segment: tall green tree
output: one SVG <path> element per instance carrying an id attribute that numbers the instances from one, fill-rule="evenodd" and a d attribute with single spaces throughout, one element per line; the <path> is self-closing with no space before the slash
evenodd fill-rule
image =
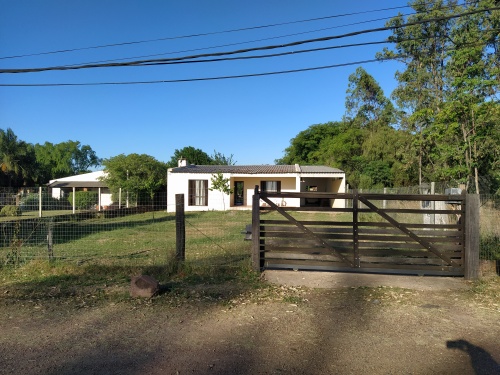
<path id="1" fill-rule="evenodd" d="M 353 122 L 353 125 L 368 129 L 374 131 L 380 128 L 394 124 L 395 118 L 395 113 L 394 108 L 391 102 L 384 94 L 383 90 L 375 79 L 360 66 L 355 72 L 349 76 L 349 81 L 346 99 L 346 107 L 348 119 Z"/>
<path id="2" fill-rule="evenodd" d="M 136 197 L 142 193 L 147 193 L 152 201 L 156 192 L 166 189 L 167 165 L 146 154 L 138 154 L 134 153 L 128 155 L 122 154 L 102 161 L 105 168 L 106 176 L 102 179 L 110 188 L 115 196 L 121 187 L 123 191 L 127 191 Z"/>
<path id="3" fill-rule="evenodd" d="M 424 167 L 429 156 L 425 152 L 428 148 L 427 140 L 424 135 L 425 129 L 433 124 L 444 100 L 444 91 L 446 87 L 446 62 L 448 58 L 447 51 L 451 44 L 449 36 L 456 19 L 445 18 L 458 12 L 455 0 L 415 0 L 408 3 L 417 12 L 405 18 L 401 14 L 389 21 L 386 26 L 393 27 L 393 35 L 387 39 L 395 44 L 393 49 L 386 48 L 380 53 L 376 55 L 380 58 L 390 58 L 398 60 L 404 64 L 405 70 L 396 72 L 395 77 L 398 82 L 397 88 L 393 91 L 392 96 L 398 106 L 400 117 L 399 121 L 403 128 L 415 135 L 413 143 L 418 158 L 419 184 L 428 176 Z M 411 24 L 427 19 L 441 19 L 436 21 Z"/>
<path id="4" fill-rule="evenodd" d="M 473 190 L 477 193 L 481 193 L 480 182 L 480 175 L 489 174 L 487 161 L 499 146 L 490 141 L 496 137 L 494 133 L 499 131 L 500 119 L 495 115 L 498 111 L 498 101 L 496 95 L 500 86 L 498 78 L 498 62 L 495 58 L 500 38 L 497 27 L 500 26 L 500 11 L 496 10 L 470 14 L 457 20 L 450 36 L 454 46 L 448 53 L 449 57 L 446 67 L 448 88 L 444 108 L 436 125 L 459 130 L 460 153 L 457 157 L 465 168 L 466 174 L 466 183 L 473 182 Z M 495 5 L 493 1 L 480 1 L 468 2 L 463 11 L 471 11 L 491 8 Z"/>
<path id="5" fill-rule="evenodd" d="M 102 159 L 99 158 L 89 145 L 83 145 L 78 141 L 70 141 L 72 140 L 55 144 L 46 141 L 43 145 L 37 143 L 34 147 L 41 174 L 44 182 L 48 182 L 49 180 L 63 177 L 85 173 L 89 172 L 91 167 L 97 167 L 101 165 Z"/>
<path id="6" fill-rule="evenodd" d="M 174 153 L 171 158 L 167 165 L 170 169 L 178 166 L 178 160 L 182 158 L 187 159 L 190 164 L 203 165 L 211 165 L 212 160 L 208 154 L 202 150 L 196 148 L 192 146 L 187 146 L 181 149 L 175 149 Z"/>
<path id="7" fill-rule="evenodd" d="M 320 144 L 326 139 L 328 139 L 339 133 L 339 128 L 338 123 L 329 122 L 324 124 L 317 124 L 309 126 L 306 130 L 299 132 L 299 134 L 290 140 L 290 144 L 284 151 L 284 156 L 281 158 L 274 161 L 278 164 L 286 165 L 287 164 L 318 164 L 320 160 L 319 158 L 318 151 L 320 148 Z"/>
<path id="8" fill-rule="evenodd" d="M 25 186 L 37 182 L 36 167 L 36 160 L 34 151 L 32 145 L 18 139 L 13 130 L 9 128 L 6 130 L 0 129 L 0 164 L 1 176 L 0 181 L 3 186 Z"/>

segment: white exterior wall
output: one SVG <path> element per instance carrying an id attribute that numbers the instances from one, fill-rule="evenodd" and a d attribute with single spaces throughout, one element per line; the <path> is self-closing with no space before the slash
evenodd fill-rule
<path id="1" fill-rule="evenodd" d="M 300 178 L 297 176 L 289 176 L 285 177 L 281 175 L 263 174 L 261 175 L 254 175 L 250 177 L 247 175 L 233 175 L 231 179 L 232 186 L 234 185 L 234 181 L 243 181 L 244 183 L 245 206 L 251 207 L 252 203 L 252 199 L 255 190 L 255 186 L 259 186 L 259 191 L 261 181 L 281 181 L 281 192 L 300 192 Z M 296 198 L 288 198 L 284 199 L 272 198 L 271 200 L 279 206 L 283 206 L 298 207 L 300 204 L 300 199 Z M 299 184 L 299 189 L 297 189 L 297 184 Z"/>
<path id="2" fill-rule="evenodd" d="M 196 211 L 219 210 L 229 209 L 231 204 L 231 197 L 218 191 L 211 191 L 212 185 L 211 181 L 213 174 L 198 173 L 194 174 L 180 173 L 170 173 L 169 170 L 167 181 L 167 212 L 175 212 L 175 198 L 176 194 L 184 194 L 185 204 L 185 211 Z M 208 180 L 208 205 L 200 206 L 189 205 L 189 199 L 188 195 L 189 189 L 189 180 Z M 230 174 L 223 174 L 223 178 L 229 178 Z"/>
<path id="3" fill-rule="evenodd" d="M 105 171 L 97 171 L 88 173 L 61 178 L 49 181 L 49 185 L 56 181 L 61 182 L 95 182 L 99 181 L 99 178 L 105 175 Z M 101 188 L 101 193 L 100 198 L 101 206 L 109 206 L 113 204 L 112 195 L 108 188 Z M 63 196 L 63 191 L 59 188 L 52 188 L 52 197 L 58 199 L 67 199 L 67 196 Z M 99 191 L 99 188 L 88 188 L 89 191 Z M 77 191 L 80 191 L 81 189 L 77 187 Z"/>
<path id="4" fill-rule="evenodd" d="M 223 194 L 219 191 L 208 191 L 208 201 L 206 206 L 190 206 L 188 195 L 188 180 L 207 180 L 209 190 L 212 186 L 211 181 L 213 174 L 207 173 L 172 173 L 169 170 L 167 181 L 168 186 L 167 191 L 168 212 L 175 212 L 175 194 L 185 194 L 185 211 L 199 211 L 231 209 L 234 205 L 234 194 L 231 195 Z M 243 174 L 233 174 L 227 173 L 222 175 L 230 180 L 230 187 L 234 188 L 235 181 L 242 181 L 244 185 L 244 205 L 239 207 L 246 207 L 250 209 L 252 205 L 252 199 L 256 186 L 260 187 L 261 181 L 281 181 L 281 192 L 299 192 L 305 189 L 304 183 L 301 183 L 301 174 L 257 174 L 253 175 Z M 317 182 L 321 184 L 323 191 L 345 193 L 345 175 L 341 173 L 333 175 L 323 174 L 310 174 L 304 175 L 304 178 L 315 178 Z M 280 206 L 295 207 L 300 207 L 300 198 L 272 198 L 271 200 L 276 204 Z M 345 200 L 341 199 L 337 199 L 332 202 L 333 207 L 341 208 L 345 207 Z"/>

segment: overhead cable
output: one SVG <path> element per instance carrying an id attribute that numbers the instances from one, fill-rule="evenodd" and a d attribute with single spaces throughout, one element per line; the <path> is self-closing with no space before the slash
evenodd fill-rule
<path id="1" fill-rule="evenodd" d="M 0 59 L 9 59 L 33 56 L 64 53 L 92 49 L 97 49 L 120 46 L 138 44 L 168 40 L 183 39 L 204 36 L 228 33 L 244 31 L 267 28 L 292 24 L 309 22 L 328 19 L 337 18 L 355 15 L 377 12 L 400 9 L 409 7 L 408 5 L 406 6 L 402 6 L 379 9 L 348 13 L 301 20 L 272 24 L 227 30 L 193 34 L 144 40 L 124 42 L 118 43 L 84 47 L 52 51 L 28 54 L 11 56 L 0 57 Z"/>
<path id="2" fill-rule="evenodd" d="M 278 45 L 274 45 L 250 48 L 226 52 L 219 52 L 163 59 L 140 60 L 128 62 L 97 64 L 91 64 L 75 66 L 59 66 L 36 68 L 12 69 L 0 69 L 0 73 L 4 74 L 9 73 L 23 73 L 38 72 L 59 70 L 73 70 L 95 68 L 124 67 L 135 66 L 148 66 L 156 64 L 164 64 L 170 61 L 177 61 L 188 60 L 207 57 L 213 57 L 231 55 L 257 51 L 284 48 L 304 44 L 329 41 L 359 35 L 384 31 L 407 27 L 424 23 L 442 21 L 462 17 L 487 11 L 496 10 L 500 9 L 500 7 L 493 7 L 491 8 L 481 9 L 448 16 L 432 18 L 411 22 L 396 26 L 389 26 L 371 29 L 356 31 L 344 34 L 304 40 Z"/>

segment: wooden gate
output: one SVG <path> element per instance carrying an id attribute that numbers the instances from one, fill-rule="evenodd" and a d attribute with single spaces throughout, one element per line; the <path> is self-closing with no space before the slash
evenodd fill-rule
<path id="1" fill-rule="evenodd" d="M 479 202 L 476 195 L 432 195 L 364 194 L 356 192 L 346 194 L 308 193 L 259 193 L 257 186 L 253 202 L 252 226 L 253 262 L 255 269 L 282 269 L 428 275 L 464 276 L 469 279 L 477 278 L 479 246 L 478 220 Z M 327 202 L 340 199 L 346 202 L 346 208 L 316 207 L 284 207 L 274 202 L 273 197 L 279 202 L 284 198 L 318 199 Z"/>

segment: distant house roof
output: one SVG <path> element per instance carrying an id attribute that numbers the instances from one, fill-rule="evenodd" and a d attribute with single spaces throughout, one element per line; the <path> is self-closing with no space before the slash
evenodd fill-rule
<path id="1" fill-rule="evenodd" d="M 216 165 L 190 165 L 174 168 L 171 169 L 171 173 L 203 173 L 208 174 L 221 173 L 244 174 L 309 174 L 319 174 L 323 173 L 327 174 L 336 173 L 344 173 L 342 170 L 325 166 L 301 166 L 297 165 Z"/>
<path id="2" fill-rule="evenodd" d="M 105 183 L 98 179 L 106 174 L 103 170 L 94 172 L 66 177 L 52 180 L 47 184 L 48 187 L 57 188 L 68 188 L 77 187 L 81 188 L 102 187 L 108 187 Z"/>

